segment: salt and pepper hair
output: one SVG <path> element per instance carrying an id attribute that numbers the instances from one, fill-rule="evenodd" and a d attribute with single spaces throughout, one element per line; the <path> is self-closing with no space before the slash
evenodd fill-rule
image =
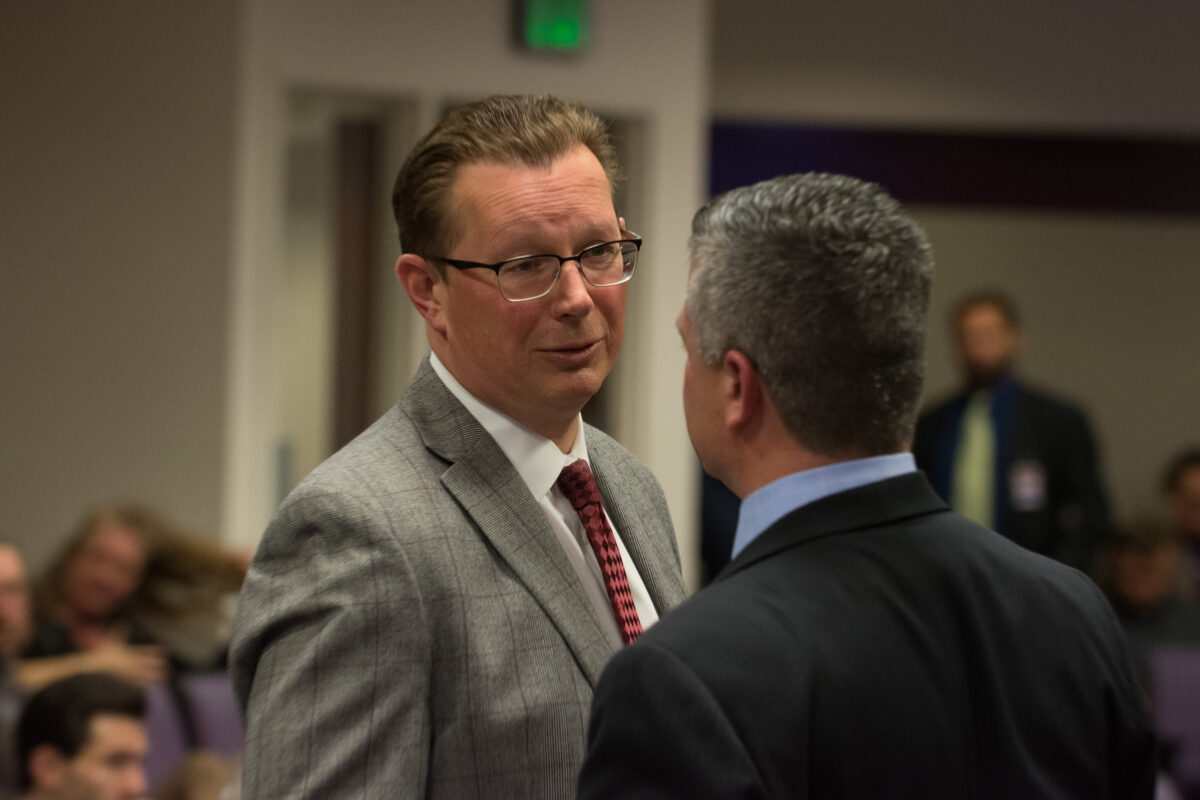
<path id="1" fill-rule="evenodd" d="M 932 252 L 923 231 L 881 187 L 841 175 L 806 173 L 781 177 L 731 191 L 711 200 L 695 214 L 690 244 L 692 267 L 685 304 L 702 360 L 715 367 L 731 349 L 745 353 L 762 375 L 769 394 L 791 436 L 812 452 L 841 459 L 899 452 L 909 447 L 922 391 L 925 332 L 933 265 Z"/>
<path id="2" fill-rule="evenodd" d="M 599 159 L 614 193 L 620 179 L 618 157 L 605 122 L 581 105 L 546 96 L 499 95 L 455 108 L 414 147 L 399 171 L 393 188 L 392 201 L 402 251 L 432 259 L 444 277 L 445 265 L 435 259 L 447 256 L 463 232 L 464 220 L 457 217 L 451 202 L 453 186 L 460 169 L 467 164 L 488 163 L 544 168 L 578 145 L 584 145 Z"/>

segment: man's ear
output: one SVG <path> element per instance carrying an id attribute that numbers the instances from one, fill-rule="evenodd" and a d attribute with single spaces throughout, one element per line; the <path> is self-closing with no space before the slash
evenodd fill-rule
<path id="1" fill-rule="evenodd" d="M 67 761 L 57 748 L 49 744 L 41 744 L 32 749 L 29 755 L 29 771 L 33 786 L 39 789 L 57 790 L 62 784 Z"/>
<path id="2" fill-rule="evenodd" d="M 760 419 L 763 408 L 763 391 L 762 378 L 750 358 L 740 351 L 730 350 L 725 353 L 722 362 L 722 368 L 726 384 L 726 395 L 725 424 L 732 429 L 743 429 Z"/>
<path id="3" fill-rule="evenodd" d="M 414 307 L 432 329 L 444 335 L 446 331 L 446 326 L 442 302 L 443 293 L 438 287 L 444 286 L 444 282 L 434 265 L 422 257 L 412 254 L 405 254 L 400 256 L 396 264 L 396 273 Z"/>

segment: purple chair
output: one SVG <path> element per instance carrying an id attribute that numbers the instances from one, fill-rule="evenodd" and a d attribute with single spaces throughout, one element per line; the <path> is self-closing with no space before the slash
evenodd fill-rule
<path id="1" fill-rule="evenodd" d="M 1155 727 L 1163 747 L 1169 757 L 1168 770 L 1187 794 L 1200 791 L 1200 646 L 1162 646 L 1149 653 L 1149 675 L 1152 710 Z"/>
<path id="2" fill-rule="evenodd" d="M 146 688 L 146 716 L 145 723 L 148 747 L 146 774 L 148 784 L 153 790 L 165 779 L 178 764 L 188 750 L 188 739 L 183 716 L 169 687 L 165 685 L 153 685 Z"/>
<path id="3" fill-rule="evenodd" d="M 244 741 L 244 733 L 230 679 L 224 671 L 183 675 L 179 680 L 181 690 L 188 703 L 197 747 L 213 751 L 225 756 L 234 755 L 242 749 Z"/>

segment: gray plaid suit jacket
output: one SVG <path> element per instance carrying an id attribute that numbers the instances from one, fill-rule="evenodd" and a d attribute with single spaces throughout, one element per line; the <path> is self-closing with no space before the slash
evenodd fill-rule
<path id="1" fill-rule="evenodd" d="M 573 798 L 576 775 L 584 756 L 592 688 L 613 651 L 564 552 L 524 482 L 494 441 L 443 385 L 425 360 L 402 402 L 313 472 L 284 501 L 265 534 L 242 590 L 229 664 L 247 728 L 242 794 L 247 800 L 297 798 Z M 607 509 L 661 614 L 685 597 L 677 549 L 664 496 L 650 472 L 622 447 L 597 429 L 587 429 L 589 457 Z"/>

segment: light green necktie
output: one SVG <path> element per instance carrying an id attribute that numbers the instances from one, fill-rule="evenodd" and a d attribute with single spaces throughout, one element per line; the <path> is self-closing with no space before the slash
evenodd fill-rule
<path id="1" fill-rule="evenodd" d="M 991 396 L 989 391 L 977 391 L 971 395 L 963 415 L 961 433 L 955 460 L 952 482 L 952 506 L 958 513 L 988 527 L 993 527 L 993 500 L 995 449 L 995 435 L 991 417 Z"/>

